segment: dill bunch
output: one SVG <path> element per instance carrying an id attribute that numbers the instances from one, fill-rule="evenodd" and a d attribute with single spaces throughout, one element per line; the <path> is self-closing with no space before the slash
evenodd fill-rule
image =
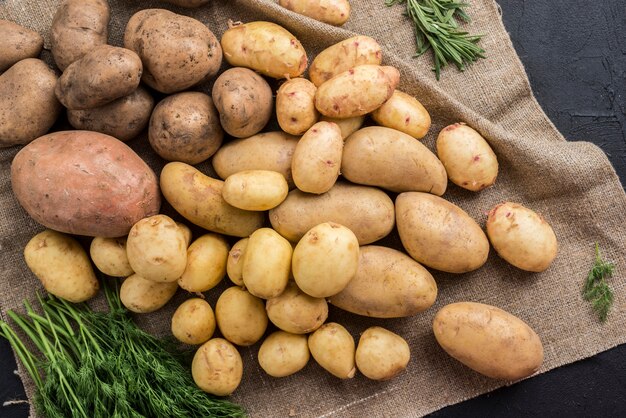
<path id="1" fill-rule="evenodd" d="M 603 260 L 600 254 L 599 246 L 596 242 L 595 249 L 595 257 L 594 264 L 589 272 L 582 291 L 583 298 L 591 303 L 592 308 L 596 313 L 601 322 L 606 322 L 608 315 L 614 299 L 613 292 L 606 280 L 613 275 L 615 266 L 614 263 Z"/>

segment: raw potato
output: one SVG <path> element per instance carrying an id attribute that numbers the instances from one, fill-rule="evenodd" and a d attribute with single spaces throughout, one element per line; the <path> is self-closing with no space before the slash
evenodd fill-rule
<path id="1" fill-rule="evenodd" d="M 132 269 L 145 279 L 157 282 L 170 282 L 177 281 L 185 270 L 187 263 L 187 247 L 185 237 L 173 220 L 165 215 L 159 214 L 138 221 L 130 230 L 127 241 L 127 256 Z"/>
<path id="2" fill-rule="evenodd" d="M 289 186 L 284 176 L 280 173 L 274 171 L 260 170 L 248 170 L 233 174 L 226 179 L 222 192 L 223 197 L 226 202 L 235 207 L 246 210 L 255 211 L 263 211 L 271 209 L 279 205 L 286 197 L 289 191 Z"/>
<path id="3" fill-rule="evenodd" d="M 192 363 L 192 376 L 197 386 L 205 392 L 218 396 L 229 396 L 240 384 L 243 372 L 243 365 L 241 357 L 236 348 L 229 342 L 221 338 L 214 338 L 201 346 L 195 354 Z"/>
<path id="4" fill-rule="evenodd" d="M 437 153 L 447 172 L 449 178 L 455 184 L 470 191 L 479 191 L 494 184 L 498 173 L 498 163 L 496 155 L 482 136 L 472 128 L 462 123 L 456 123 L 445 128 L 441 131 L 437 139 Z"/>
<path id="5" fill-rule="evenodd" d="M 220 331 L 225 338 L 231 342 L 240 346 L 248 346 L 252 345 L 261 339 L 268 325 L 268 320 L 263 301 L 252 295 L 247 291 L 235 286 L 227 289 L 222 293 L 217 301 L 215 311 L 217 323 Z"/>
<path id="6" fill-rule="evenodd" d="M 215 171 L 221 179 L 225 179 L 238 172 L 249 170 L 262 170 L 275 171 L 281 173 L 287 181 L 290 188 L 294 187 L 291 171 L 291 160 L 299 138 L 279 131 L 258 134 L 249 138 L 232 140 L 222 146 L 213 157 L 212 162 Z"/>
<path id="7" fill-rule="evenodd" d="M 117 277 L 127 277 L 133 274 L 134 272 L 128 260 L 126 248 L 127 241 L 126 237 L 111 238 L 95 237 L 92 241 L 90 247 L 90 257 L 97 269 L 108 276 Z"/>
<path id="8" fill-rule="evenodd" d="M 204 161 L 213 155 L 221 145 L 224 133 L 219 121 L 219 116 L 211 98 L 206 94 L 199 92 L 184 92 L 168 96 L 158 103 L 150 119 L 149 134 L 150 145 L 159 156 L 168 161 L 179 161 L 194 165 Z"/>
<path id="9" fill-rule="evenodd" d="M 325 222 L 310 229 L 298 243 L 293 251 L 292 268 L 294 278 L 299 288 L 304 292 L 314 297 L 322 298 L 334 295 L 343 290 L 355 275 L 358 267 L 359 251 L 359 243 L 354 233 L 344 226 L 331 222 Z"/>
<path id="10" fill-rule="evenodd" d="M 77 110 L 90 109 L 104 105 L 132 93 L 139 85 L 143 69 L 141 60 L 137 54 L 128 49 L 103 45 L 96 48 L 68 66 L 59 79 L 56 86 L 55 91 L 58 100 L 66 107 L 71 110 Z"/>
<path id="11" fill-rule="evenodd" d="M 246 67 L 259 72 L 267 76 L 278 79 L 289 77 L 294 78 L 300 76 L 306 69 L 308 62 L 306 52 L 299 41 L 289 32 L 284 28 L 274 23 L 262 21 L 257 21 L 244 24 L 234 24 L 222 35 L 221 44 L 224 52 L 224 56 L 230 65 L 237 67 Z"/>
<path id="12" fill-rule="evenodd" d="M 279 0 L 280 5 L 294 12 L 314 19 L 326 23 L 337 26 L 341 26 L 349 19 L 350 13 L 350 4 L 347 0 Z"/>
<path id="13" fill-rule="evenodd" d="M 164 0 L 168 3 L 178 6 L 186 8 L 197 8 L 204 5 L 209 3 L 212 0 Z"/>
<path id="14" fill-rule="evenodd" d="M 337 182 L 328 192 L 322 195 L 312 195 L 296 190 L 291 191 L 283 203 L 269 212 L 269 216 L 272 227 L 284 237 L 293 242 L 299 241 L 309 229 L 323 222 L 331 221 L 346 226 L 356 235 L 360 245 L 372 243 L 388 235 L 394 226 L 395 216 L 393 203 L 387 194 L 376 188 L 354 185 L 343 182 Z"/>
<path id="15" fill-rule="evenodd" d="M 356 117 L 342 119 L 332 118 L 325 116 L 321 116 L 320 121 L 332 122 L 338 125 L 341 131 L 342 137 L 344 140 L 352 134 L 361 128 L 365 120 L 365 116 L 354 116 Z"/>
<path id="16" fill-rule="evenodd" d="M 0 127 L 0 148 L 25 144 L 48 132 L 55 122 L 62 108 L 54 93 L 57 80 L 56 74 L 41 60 L 34 58 L 28 58 L 18 62 L 0 76 Z"/>
<path id="17" fill-rule="evenodd" d="M 382 53 L 381 48 L 377 41 L 371 37 L 359 35 L 344 40 L 327 48 L 318 54 L 313 61 L 309 69 L 310 80 L 318 87 L 326 81 L 341 73 L 357 66 L 366 64 L 379 65 L 382 63 Z"/>
<path id="18" fill-rule="evenodd" d="M 213 335 L 216 326 L 214 313 L 208 302 L 200 298 L 192 298 L 182 303 L 176 310 L 173 315 L 171 323 L 171 331 L 175 338 L 186 344 L 194 345 L 201 344 L 209 340 Z"/>
<path id="19" fill-rule="evenodd" d="M 148 124 L 154 105 L 154 100 L 151 94 L 144 88 L 140 86 L 130 94 L 115 100 L 102 106 L 91 109 L 79 110 L 68 110 L 67 113 L 70 124 L 76 129 L 94 131 L 106 134 L 114 137 L 122 141 L 127 141 L 132 139 L 139 135 Z"/>
<path id="20" fill-rule="evenodd" d="M 0 73 L 5 71 L 19 61 L 28 58 L 34 58 L 39 55 L 43 47 L 43 37 L 38 33 L 8 20 L 0 19 L 0 49 L 2 52 L 2 56 L 0 56 Z"/>
<path id="21" fill-rule="evenodd" d="M 380 125 L 398 130 L 419 139 L 423 138 L 427 133 L 431 125 L 431 119 L 429 114 L 422 104 L 414 97 L 398 90 L 395 90 L 392 96 L 380 107 L 372 112 L 372 118 Z"/>
<path id="22" fill-rule="evenodd" d="M 370 126 L 359 130 L 346 139 L 344 147 L 341 169 L 342 175 L 349 181 L 360 184 L 381 187 L 394 192 L 418 191 L 431 193 L 440 196 L 444 193 L 447 187 L 447 177 L 445 169 L 440 160 L 424 145 L 411 136 L 396 130 L 384 127 Z"/>
<path id="23" fill-rule="evenodd" d="M 124 280 L 120 288 L 120 298 L 123 305 L 129 310 L 136 313 L 148 313 L 153 312 L 163 307 L 174 295 L 178 288 L 177 282 L 157 282 L 146 279 L 137 274 L 134 274 Z"/>
<path id="24" fill-rule="evenodd" d="M 309 80 L 302 78 L 294 78 L 287 81 L 281 85 L 276 94 L 276 113 L 278 122 L 282 130 L 290 134 L 297 135 L 301 135 L 317 122 L 319 115 L 315 107 L 314 99 L 317 88 Z"/>
<path id="25" fill-rule="evenodd" d="M 407 192 L 399 195 L 396 199 L 396 215 L 398 232 L 403 245 L 410 256 L 423 265 L 439 270 L 451 273 L 464 273 L 478 269 L 486 262 L 489 251 L 489 243 L 484 233 L 478 224 L 464 211 L 459 207 L 439 197 L 427 193 Z"/>
<path id="26" fill-rule="evenodd" d="M 341 292 L 329 298 L 329 303 L 349 312 L 370 317 L 385 318 L 394 318 L 412 316 L 427 309 L 433 305 L 437 296 L 437 286 L 435 280 L 428 270 L 402 252 L 389 248 L 371 245 L 361 247 L 359 254 L 359 263 L 356 275 Z"/>
<path id="27" fill-rule="evenodd" d="M 11 180 L 14 194 L 19 202 L 34 220 L 51 229 L 78 235 L 106 237 L 118 237 L 127 235 L 132 226 L 141 219 L 158 213 L 161 200 L 156 176 L 150 167 L 129 147 L 111 136 L 89 131 L 59 131 L 40 137 L 23 148 L 15 157 L 11 166 Z"/>
<path id="28" fill-rule="evenodd" d="M 232 68 L 225 71 L 216 79 L 212 91 L 212 97 L 219 114 L 221 124 L 225 131 L 232 136 L 239 138 L 245 138 L 256 134 L 262 130 L 268 122 L 272 114 L 273 108 L 273 102 L 272 91 L 268 83 L 258 74 L 246 68 Z"/>
<path id="29" fill-rule="evenodd" d="M 517 380 L 531 375 L 537 371 L 543 362 L 543 348 L 540 338 L 525 322 L 513 315 L 499 308 L 479 303 L 469 302 L 458 302 L 443 307 L 436 315 L 433 321 L 433 331 L 438 343 L 452 357 L 474 370 L 491 378 L 507 380 Z"/>
<path id="30" fill-rule="evenodd" d="M 558 253 L 558 245 L 556 236 L 550 225 L 537 213 L 517 203 L 505 202 L 496 206 L 489 212 L 486 227 L 488 237 L 499 256 L 511 264 L 523 270 L 534 272 L 541 272 L 548 268 Z"/>
<path id="31" fill-rule="evenodd" d="M 191 244 L 192 236 L 192 232 L 190 228 L 186 225 L 180 222 L 176 222 L 176 223 L 179 228 L 179 232 L 183 235 L 187 248 Z"/>
<path id="32" fill-rule="evenodd" d="M 248 236 L 254 231 L 262 226 L 264 222 L 264 214 L 260 212 L 245 211 L 234 207 L 226 203 L 222 196 L 223 182 L 207 176 L 192 166 L 178 162 L 167 163 L 162 171 L 160 179 L 161 191 L 166 200 L 173 206 L 176 211 L 192 223 L 210 231 L 227 235 L 242 237 Z"/>
<path id="33" fill-rule="evenodd" d="M 178 281 L 180 287 L 190 292 L 204 292 L 210 290 L 220 283 L 226 273 L 226 264 L 228 256 L 229 246 L 225 239 L 218 234 L 208 233 L 198 238 L 191 244 L 187 250 L 187 263 L 184 272 Z"/>
<path id="34" fill-rule="evenodd" d="M 243 238 L 233 245 L 228 255 L 227 263 L 226 267 L 228 276 L 232 282 L 236 285 L 243 286 L 243 263 L 245 252 L 250 238 Z"/>
<path id="35" fill-rule="evenodd" d="M 325 298 L 314 298 L 301 291 L 294 282 L 290 282 L 285 291 L 276 297 L 267 300 L 266 305 L 266 310 L 270 321 L 280 329 L 287 332 L 295 334 L 306 334 L 314 331 L 320 327 L 326 320 L 328 316 L 328 306 Z"/>
<path id="36" fill-rule="evenodd" d="M 310 353 L 319 365 L 335 376 L 342 379 L 353 378 L 356 372 L 355 361 L 355 346 L 354 339 L 346 329 L 338 323 L 327 323 L 313 333 L 309 335 L 308 342 Z"/>
<path id="37" fill-rule="evenodd" d="M 63 72 L 70 64 L 78 60 L 98 46 L 107 44 L 108 38 L 108 27 L 110 19 L 110 12 L 108 0 L 65 0 L 58 8 L 52 21 L 50 34 L 51 46 L 51 51 L 57 67 Z"/>
<path id="38" fill-rule="evenodd" d="M 295 373 L 304 368 L 308 362 L 310 355 L 306 335 L 297 335 L 282 331 L 276 331 L 267 337 L 263 342 L 258 351 L 258 358 L 259 364 L 264 371 L 271 376 L 276 377 L 284 377 Z"/>
<path id="39" fill-rule="evenodd" d="M 24 250 L 24 258 L 29 268 L 40 281 L 48 293 L 75 303 L 83 302 L 95 296 L 100 288 L 89 259 L 85 251 L 77 241 L 70 237 L 58 232 L 50 230 L 45 230 L 32 238 L 27 244 Z"/>
<path id="40" fill-rule="evenodd" d="M 154 89 L 167 94 L 181 91 L 212 78 L 217 74 L 222 62 L 222 49 L 217 39 L 208 27 L 198 20 L 162 9 L 145 9 L 134 14 L 128 22 L 124 35 L 124 47 L 137 52 L 144 64 L 143 82 Z"/>
<path id="41" fill-rule="evenodd" d="M 374 380 L 389 380 L 395 377 L 407 368 L 410 358 L 410 349 L 408 343 L 400 336 L 392 332 L 381 327 L 374 326 L 369 328 L 362 333 L 356 351 L 355 358 L 357 367 L 360 372 L 367 377 Z"/>
<path id="42" fill-rule="evenodd" d="M 319 122 L 314 125 L 303 135 L 295 149 L 292 160 L 292 174 L 296 187 L 305 192 L 319 194 L 327 192 L 335 183 L 338 177 L 341 166 L 343 148 L 344 144 L 339 127 L 331 122 Z"/>
<path id="43" fill-rule="evenodd" d="M 242 274 L 244 285 L 252 295 L 265 299 L 273 298 L 281 294 L 287 285 L 291 269 L 292 247 L 288 241 L 271 228 L 261 228 L 252 233 L 247 244 L 244 256 Z"/>

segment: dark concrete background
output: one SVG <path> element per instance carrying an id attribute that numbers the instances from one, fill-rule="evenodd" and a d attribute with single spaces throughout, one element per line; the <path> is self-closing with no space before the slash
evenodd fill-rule
<path id="1" fill-rule="evenodd" d="M 550 118 L 568 140 L 576 141 L 581 140 L 594 142 L 606 152 L 623 182 L 626 182 L 626 3 L 622 0 L 528 0 L 499 0 L 503 13 L 504 22 L 529 76 L 533 90 L 539 102 Z M 612 350 L 462 403 L 441 410 L 431 415 L 435 417 L 538 416 L 589 417 L 611 417 L 626 416 L 626 344 Z M 22 385 L 13 372 L 15 365 L 10 349 L 5 340 L 0 338 L 0 402 L 15 399 L 24 399 Z M 17 418 L 27 417 L 28 407 L 23 405 L 0 406 L 0 417 Z"/>

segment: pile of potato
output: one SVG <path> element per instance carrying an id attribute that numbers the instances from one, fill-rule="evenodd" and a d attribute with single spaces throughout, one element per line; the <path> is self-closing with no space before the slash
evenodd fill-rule
<path id="1" fill-rule="evenodd" d="M 440 131 L 435 153 L 419 141 L 430 130 L 431 116 L 416 98 L 399 90 L 400 74 L 394 67 L 384 65 L 380 45 L 368 36 L 354 36 L 328 48 L 310 63 L 303 45 L 285 28 L 270 22 L 232 23 L 219 42 L 203 22 L 162 9 L 141 10 L 127 22 L 123 48 L 106 45 L 109 12 L 106 0 L 66 1 L 59 7 L 52 26 L 52 54 L 63 74 L 59 78 L 36 56 L 42 46 L 34 34 L 2 22 L 0 28 L 30 45 L 16 63 L 0 62 L 9 69 L 0 77 L 0 92 L 11 98 L 0 113 L 1 146 L 29 143 L 14 157 L 11 182 L 17 200 L 34 219 L 49 229 L 33 237 L 24 251 L 27 264 L 49 292 L 73 302 L 85 301 L 97 293 L 98 285 L 91 262 L 105 275 L 124 278 L 120 295 L 124 306 L 136 313 L 154 312 L 165 305 L 180 288 L 194 296 L 180 305 L 172 318 L 172 335 L 185 344 L 199 345 L 191 371 L 199 388 L 217 395 L 230 395 L 240 384 L 243 367 L 237 347 L 259 344 L 258 363 L 270 376 L 283 377 L 301 370 L 311 358 L 337 378 L 352 378 L 357 370 L 370 379 L 387 380 L 401 373 L 409 364 L 410 346 L 401 336 L 378 326 L 363 330 L 358 342 L 340 323 L 328 322 L 328 303 L 355 314 L 378 318 L 396 318 L 416 315 L 434 305 L 438 288 L 430 269 L 463 274 L 483 267 L 492 245 L 500 256 L 520 269 L 535 272 L 546 270 L 557 254 L 557 240 L 551 227 L 535 211 L 507 201 L 490 210 L 485 230 L 460 207 L 442 198 L 450 182 L 475 193 L 495 184 L 499 163 L 491 147 L 477 131 L 460 122 Z M 493 306 L 461 301 L 444 307 L 434 317 L 433 332 L 445 351 L 474 370 L 494 378 L 514 380 L 534 373 L 542 363 L 543 351 L 538 335 L 518 318 Z M 123 141 L 134 138 L 146 127 L 153 151 L 168 162 L 158 176 Z M 161 194 L 184 220 L 206 231 L 194 240 L 189 227 L 160 212 Z M 75 130 L 47 134 L 63 104 Z M 406 253 L 374 244 L 389 234 L 395 226 Z M 214 309 L 203 298 L 227 276 L 234 283 L 219 296 Z M 93 237 L 89 255 L 66 233 Z M 193 166 L 211 158 L 218 180 Z M 211 94 L 188 90 L 206 80 L 214 80 Z M 282 130 L 262 133 L 274 113 Z M 32 76 L 41 84 L 32 91 L 18 82 Z M 303 1 L 280 1 L 284 6 L 302 12 Z M 265 77 L 284 80 L 275 95 Z M 155 105 L 150 89 L 169 95 Z M 218 75 L 223 57 L 232 67 Z M 278 328 L 264 339 L 269 323 Z M 349 7 L 335 12 L 347 18 Z M 184 2 L 195 8 L 206 1 Z M 17 127 L 14 120 L 33 121 Z M 79 43 L 75 27 L 82 27 Z M 213 338 L 216 327 L 223 338 Z"/>

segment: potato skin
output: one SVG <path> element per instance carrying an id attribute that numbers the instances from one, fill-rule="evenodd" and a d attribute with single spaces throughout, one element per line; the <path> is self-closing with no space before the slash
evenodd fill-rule
<path id="1" fill-rule="evenodd" d="M 534 272 L 541 272 L 548 268 L 558 253 L 558 244 L 556 236 L 550 225 L 537 213 L 519 204 L 510 202 L 505 202 L 496 206 L 489 212 L 486 227 L 488 237 L 498 255 L 511 264 L 523 270 Z"/>
<path id="2" fill-rule="evenodd" d="M 136 313 L 148 313 L 153 312 L 163 307 L 175 295 L 179 285 L 175 282 L 157 282 L 146 279 L 137 274 L 134 274 L 124 280 L 120 288 L 120 298 L 123 305 L 129 310 Z"/>
<path id="3" fill-rule="evenodd" d="M 496 155 L 488 144 L 480 134 L 470 127 L 462 123 L 456 123 L 445 128 L 441 131 L 437 139 L 437 154 L 445 167 L 451 181 L 461 187 L 471 191 L 478 191 L 491 186 L 495 183 L 498 172 L 498 163 Z"/>
<path id="4" fill-rule="evenodd" d="M 243 263 L 245 252 L 250 238 L 243 238 L 234 244 L 229 252 L 226 266 L 227 272 L 229 278 L 234 284 L 239 286 L 243 286 Z"/>
<path id="5" fill-rule="evenodd" d="M 201 236 L 194 241 L 187 249 L 187 263 L 184 271 L 178 282 L 180 287 L 190 292 L 204 292 L 213 288 L 218 285 L 226 274 L 226 264 L 228 256 L 229 246 L 225 239 L 221 235 L 210 233 Z"/>
<path id="6" fill-rule="evenodd" d="M 358 130 L 345 140 L 344 150 L 341 167 L 342 175 L 348 180 L 358 184 L 378 186 L 394 192 L 418 191 L 431 193 L 439 196 L 443 195 L 447 187 L 447 176 L 444 166 L 434 154 L 424 145 L 411 136 L 390 128 L 372 126 Z"/>
<path id="7" fill-rule="evenodd" d="M 222 293 L 217 301 L 215 311 L 217 323 L 220 331 L 225 338 L 231 342 L 240 346 L 248 346 L 252 345 L 261 339 L 267 327 L 268 320 L 262 300 L 254 296 L 247 291 L 236 286 L 227 289 Z"/>
<path id="8" fill-rule="evenodd" d="M 145 9 L 134 14 L 128 22 L 124 35 L 124 47 L 136 52 L 144 63 L 143 82 L 154 89 L 167 94 L 181 91 L 213 77 L 217 74 L 222 62 L 222 50 L 220 44 L 214 34 L 202 23 L 198 20 L 162 9 Z"/>
<path id="9" fill-rule="evenodd" d="M 307 336 L 303 335 L 297 335 L 282 331 L 276 331 L 267 337 L 263 342 L 258 351 L 258 358 L 259 364 L 264 371 L 271 376 L 276 377 L 284 377 L 295 373 L 305 367 L 309 360 L 310 354 L 307 342 Z"/>
<path id="10" fill-rule="evenodd" d="M 379 125 L 398 130 L 419 139 L 423 138 L 427 133 L 431 125 L 431 119 L 429 113 L 419 101 L 414 97 L 398 90 L 395 90 L 392 96 L 380 107 L 372 112 L 372 117 Z"/>
<path id="11" fill-rule="evenodd" d="M 279 0 L 280 5 L 294 12 L 314 19 L 326 23 L 337 26 L 343 25 L 349 18 L 351 9 L 348 0 Z"/>
<path id="12" fill-rule="evenodd" d="M 51 229 L 72 234 L 105 237 L 118 237 L 126 235 L 138 220 L 158 213 L 161 200 L 156 176 L 147 164 L 125 144 L 110 136 L 90 131 L 59 131 L 40 137 L 23 148 L 15 157 L 11 166 L 11 180 L 14 194 L 19 202 L 33 219 Z"/>
<path id="13" fill-rule="evenodd" d="M 489 251 L 489 243 L 484 233 L 478 224 L 464 211 L 459 207 L 441 198 L 428 193 L 412 192 L 399 194 L 396 200 L 396 211 L 397 227 L 403 246 L 411 257 L 422 264 L 435 269 L 451 273 L 464 273 L 478 269 L 486 262 Z"/>
<path id="14" fill-rule="evenodd" d="M 93 271 L 89 258 L 84 250 L 76 240 L 64 234 L 50 230 L 46 230 L 32 237 L 24 249 L 24 256 L 26 263 L 35 276 L 40 280 L 47 292 L 53 295 L 67 300 L 74 303 L 84 302 L 96 295 L 99 289 L 99 284 Z"/>
<path id="15" fill-rule="evenodd" d="M 361 334 L 355 355 L 356 366 L 360 372 L 370 379 L 383 381 L 392 379 L 406 369 L 410 359 L 410 349 L 408 343 L 400 336 L 392 332 L 381 327 L 374 326 L 367 329 Z"/>
<path id="16" fill-rule="evenodd" d="M 134 272 L 128 260 L 126 248 L 127 237 L 110 238 L 95 237 L 90 244 L 90 257 L 97 269 L 108 276 L 117 277 L 127 277 L 133 274 Z"/>
<path id="17" fill-rule="evenodd" d="M 197 351 L 194 356 L 192 363 L 192 376 L 196 384 L 199 388 L 208 393 L 218 396 L 227 396 L 234 392 L 241 382 L 243 371 L 243 365 L 241 357 L 236 348 L 226 340 L 219 338 L 214 338 L 203 344 Z"/>
<path id="18" fill-rule="evenodd" d="M 260 228 L 251 234 L 245 250 L 242 273 L 243 282 L 248 291 L 255 296 L 266 299 L 272 298 L 281 294 L 287 285 L 291 268 L 292 246 L 288 241 L 271 228 Z"/>
<path id="19" fill-rule="evenodd" d="M 275 171 L 259 170 L 248 170 L 233 174 L 226 179 L 222 192 L 225 201 L 235 207 L 246 210 L 255 211 L 263 211 L 271 209 L 279 205 L 286 197 L 289 191 L 289 186 L 283 175 Z"/>
<path id="20" fill-rule="evenodd" d="M 319 121 L 332 122 L 339 126 L 341 133 L 343 141 L 352 134 L 361 128 L 365 120 L 365 116 L 357 116 L 350 118 L 340 119 L 327 117 L 322 115 Z"/>
<path id="21" fill-rule="evenodd" d="M 361 247 L 359 253 L 359 262 L 356 275 L 341 292 L 329 298 L 329 303 L 342 309 L 355 314 L 379 318 L 395 318 L 411 316 L 428 309 L 434 304 L 437 294 L 437 286 L 435 280 L 428 270 L 402 252 L 389 248 L 371 245 Z"/>
<path id="22" fill-rule="evenodd" d="M 224 56 L 230 65 L 237 67 L 246 67 L 270 77 L 278 79 L 289 77 L 294 78 L 300 76 L 306 69 L 308 62 L 306 52 L 299 41 L 286 29 L 274 23 L 262 21 L 257 21 L 244 24 L 234 24 L 224 33 L 221 39 L 221 44 L 224 52 Z"/>
<path id="23" fill-rule="evenodd" d="M 171 331 L 175 338 L 186 344 L 194 345 L 201 344 L 209 340 L 213 335 L 216 326 L 214 313 L 208 302 L 200 298 L 191 298 L 182 303 L 176 310 L 173 315 L 171 322 Z"/>
<path id="24" fill-rule="evenodd" d="M 278 122 L 282 130 L 290 134 L 297 135 L 301 135 L 317 122 L 319 115 L 315 107 L 314 99 L 317 88 L 313 83 L 306 79 L 302 78 L 294 78 L 287 81 L 281 85 L 276 94 L 276 113 Z"/>
<path id="25" fill-rule="evenodd" d="M 165 0 L 167 3 L 186 8 L 197 8 L 204 5 L 209 3 L 212 0 Z"/>
<path id="26" fill-rule="evenodd" d="M 213 232 L 240 237 L 246 237 L 263 225 L 264 219 L 262 212 L 243 211 L 226 203 L 222 196 L 223 182 L 205 175 L 190 165 L 179 162 L 172 162 L 165 165 L 161 173 L 160 179 L 161 191 L 166 200 L 171 204 L 178 213 L 194 224 Z"/>
<path id="27" fill-rule="evenodd" d="M 357 66 L 366 64 L 379 65 L 382 63 L 382 51 L 380 46 L 376 40 L 368 36 L 359 35 L 344 40 L 327 48 L 318 54 L 313 61 L 309 69 L 309 76 L 314 85 L 318 87 L 326 81 L 341 73 Z"/>
<path id="28" fill-rule="evenodd" d="M 306 334 L 314 331 L 320 327 L 326 320 L 328 316 L 328 306 L 325 298 L 316 298 L 308 295 L 298 288 L 294 281 L 289 283 L 285 290 L 279 295 L 266 301 L 266 310 L 270 321 L 280 329 L 293 334 Z"/>
<path id="29" fill-rule="evenodd" d="M 353 378 L 356 372 L 355 361 L 355 346 L 354 339 L 346 329 L 340 324 L 331 322 L 323 325 L 308 337 L 308 345 L 311 354 L 318 364 L 333 375 L 341 379 Z"/>
<path id="30" fill-rule="evenodd" d="M 192 165 L 205 161 L 215 153 L 222 143 L 224 133 L 219 121 L 219 116 L 210 96 L 200 92 L 184 92 L 168 96 L 158 103 L 151 115 L 148 135 L 150 144 L 155 152 L 164 159 L 168 161 L 180 161 Z"/>
<path id="31" fill-rule="evenodd" d="M 360 245 L 368 244 L 378 240 L 388 235 L 394 226 L 395 218 L 394 206 L 389 196 L 380 190 L 375 188 L 350 184 L 345 182 L 337 182 L 328 192 L 322 195 L 314 195 L 295 190 L 291 191 L 283 203 L 269 212 L 269 216 L 272 227 L 284 237 L 293 242 L 299 241 L 309 229 L 323 222 L 330 221 L 338 223 L 347 227 L 356 235 Z"/>
<path id="32" fill-rule="evenodd" d="M 525 322 L 513 315 L 499 308 L 485 304 L 470 302 L 457 302 L 443 307 L 435 316 L 433 322 L 433 331 L 438 343 L 449 355 L 477 372 L 494 379 L 517 380 L 531 375 L 537 371 L 543 362 L 543 348 L 540 338 Z"/>
<path id="33" fill-rule="evenodd" d="M 35 58 L 28 58 L 18 62 L 0 76 L 0 127 L 0 148 L 29 143 L 36 138 L 47 133 L 55 122 L 62 109 L 61 105 L 57 99 L 54 92 L 57 81 L 57 75 L 42 61 Z"/>
<path id="34" fill-rule="evenodd" d="M 43 37 L 38 33 L 8 20 L 0 19 L 0 50 L 4 53 L 0 57 L 0 73 L 5 71 L 19 61 L 28 58 L 36 58 L 40 53 L 43 47 Z"/>
<path id="35" fill-rule="evenodd" d="M 98 46 L 107 44 L 108 38 L 108 27 L 110 19 L 110 12 L 108 0 L 65 0 L 58 8 L 52 21 L 50 34 L 51 44 L 51 49 L 56 65 L 63 71 L 72 63 L 78 60 Z"/>
<path id="36" fill-rule="evenodd" d="M 176 223 L 179 228 L 179 232 L 183 235 L 185 243 L 188 248 L 191 243 L 192 238 L 193 238 L 191 229 L 186 225 L 180 222 L 176 222 Z"/>

